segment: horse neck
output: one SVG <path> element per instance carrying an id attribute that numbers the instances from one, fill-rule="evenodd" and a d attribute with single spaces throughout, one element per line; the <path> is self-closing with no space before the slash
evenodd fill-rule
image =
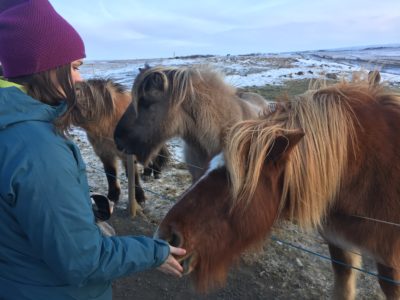
<path id="1" fill-rule="evenodd" d="M 226 133 L 229 127 L 236 122 L 242 120 L 247 113 L 247 112 L 235 95 L 228 95 L 217 99 L 218 103 L 211 101 L 204 102 L 200 100 L 196 100 L 189 103 L 185 103 L 183 109 L 185 112 L 183 131 L 182 136 L 186 143 L 192 146 L 199 147 L 210 156 L 213 156 L 221 151 Z M 234 101 L 228 98 L 230 97 L 234 97 Z"/>

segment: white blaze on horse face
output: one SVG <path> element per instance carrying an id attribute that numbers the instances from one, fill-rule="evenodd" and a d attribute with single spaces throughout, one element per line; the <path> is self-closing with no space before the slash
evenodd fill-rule
<path id="1" fill-rule="evenodd" d="M 197 183 L 201 181 L 209 175 L 212 171 L 216 170 L 225 166 L 225 162 L 224 158 L 223 153 L 221 153 L 217 155 L 210 161 L 209 166 L 206 172 L 190 187 L 188 191 L 192 190 L 197 184 Z"/>
<path id="2" fill-rule="evenodd" d="M 210 161 L 209 166 L 209 167 L 205 173 L 184 193 L 187 193 L 194 189 L 198 184 L 200 182 L 206 178 L 212 171 L 216 170 L 225 166 L 225 162 L 224 158 L 223 153 L 221 153 L 217 155 Z"/>
<path id="3" fill-rule="evenodd" d="M 209 167 L 206 172 L 202 177 L 206 176 L 214 170 L 221 168 L 225 166 L 225 162 L 224 158 L 223 153 L 221 153 L 217 155 L 210 161 L 209 166 Z"/>

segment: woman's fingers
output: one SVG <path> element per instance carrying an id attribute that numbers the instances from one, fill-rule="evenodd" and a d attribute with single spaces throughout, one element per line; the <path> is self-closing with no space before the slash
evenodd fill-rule
<path id="1" fill-rule="evenodd" d="M 186 250 L 182 248 L 178 248 L 170 245 L 170 253 L 173 254 L 181 256 L 186 254 Z"/>
<path id="2" fill-rule="evenodd" d="M 181 256 L 186 254 L 186 250 L 182 248 L 178 248 L 173 246 L 170 246 L 170 254 L 167 259 L 158 269 L 163 272 L 172 275 L 179 277 L 181 277 L 182 276 L 183 268 L 180 264 L 174 257 L 173 255 Z"/>

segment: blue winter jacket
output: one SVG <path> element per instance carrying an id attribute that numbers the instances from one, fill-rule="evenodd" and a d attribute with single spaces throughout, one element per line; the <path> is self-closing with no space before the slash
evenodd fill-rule
<path id="1" fill-rule="evenodd" d="M 56 133 L 52 121 L 65 110 L 65 105 L 54 107 L 42 103 L 28 96 L 15 87 L 0 88 L 0 299 L 12 300 L 29 299 L 39 300 L 78 299 L 112 299 L 111 281 L 116 278 L 161 265 L 169 254 L 169 248 L 166 242 L 145 237 L 124 236 L 120 237 L 104 237 L 96 226 L 89 198 L 89 190 L 84 165 L 79 151 L 75 144 Z"/>

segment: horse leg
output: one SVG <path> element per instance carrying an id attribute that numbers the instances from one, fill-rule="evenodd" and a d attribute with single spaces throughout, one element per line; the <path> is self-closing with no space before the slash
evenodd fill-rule
<path id="1" fill-rule="evenodd" d="M 137 169 L 137 165 L 135 161 L 135 193 L 136 201 L 139 203 L 144 203 L 146 199 L 144 192 L 139 179 L 139 174 Z"/>
<path id="2" fill-rule="evenodd" d="M 160 179 L 161 177 L 161 168 L 158 162 L 157 163 L 157 158 L 155 158 L 155 159 L 152 163 L 151 167 L 152 167 L 154 179 Z"/>
<path id="3" fill-rule="evenodd" d="M 162 147 L 155 158 L 153 160 L 151 164 L 152 170 L 153 170 L 153 174 L 155 179 L 159 179 L 161 176 L 161 171 L 163 167 L 167 164 L 170 156 L 170 153 L 166 145 L 163 145 Z"/>
<path id="4" fill-rule="evenodd" d="M 151 162 L 147 165 L 149 166 L 144 167 L 142 177 L 143 180 L 145 181 L 149 180 L 151 176 L 153 171 L 152 167 L 152 163 Z"/>
<path id="5" fill-rule="evenodd" d="M 136 160 L 134 165 L 135 181 L 135 198 L 138 203 L 144 203 L 146 199 L 145 195 L 140 183 L 137 165 L 137 164 Z M 125 170 L 126 176 L 128 176 L 127 165 L 127 159 L 125 158 L 124 157 L 123 162 Z"/>
<path id="6" fill-rule="evenodd" d="M 358 255 L 342 249 L 328 243 L 329 249 L 330 254 L 332 259 L 332 265 L 334 273 L 334 282 L 333 299 L 350 300 L 355 299 L 356 291 L 356 270 L 350 267 L 360 267 L 361 261 L 361 257 Z M 335 261 L 343 263 L 344 264 L 336 263 Z"/>
<path id="7" fill-rule="evenodd" d="M 206 171 L 209 160 L 207 154 L 203 151 L 202 150 L 192 146 L 185 144 L 184 151 L 185 161 L 187 165 L 188 170 L 190 173 L 192 177 L 192 183 L 196 182 Z"/>
<path id="8" fill-rule="evenodd" d="M 388 300 L 399 300 L 400 298 L 400 271 L 396 269 L 389 267 L 379 263 L 377 263 L 377 267 L 378 273 L 381 277 L 380 279 L 379 277 L 379 283 L 383 292 Z M 389 281 L 389 280 L 398 282 L 397 284 Z"/>
<path id="9" fill-rule="evenodd" d="M 104 170 L 105 171 L 108 183 L 108 192 L 107 197 L 112 201 L 116 203 L 119 199 L 121 191 L 120 184 L 117 175 L 117 161 L 116 157 L 110 156 L 104 156 L 100 158 L 103 164 Z"/>

